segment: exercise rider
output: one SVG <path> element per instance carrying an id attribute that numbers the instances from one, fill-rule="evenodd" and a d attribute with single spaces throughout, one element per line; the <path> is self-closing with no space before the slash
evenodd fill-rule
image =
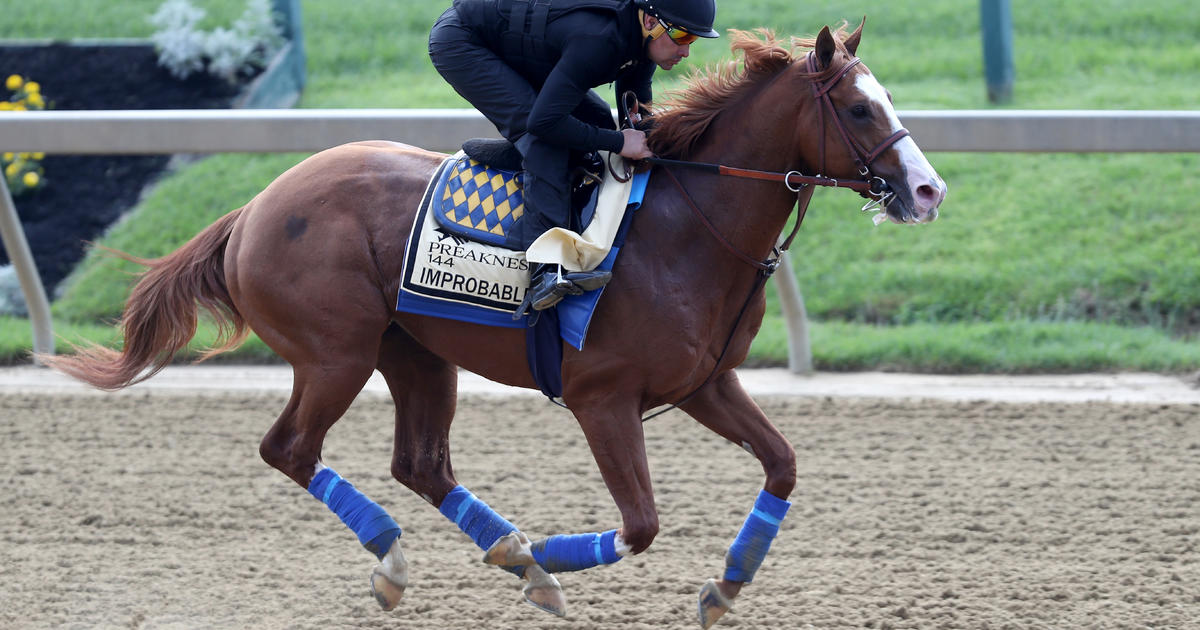
<path id="1" fill-rule="evenodd" d="M 715 0 L 457 0 L 436 22 L 430 34 L 429 53 L 435 67 L 457 92 L 488 118 L 521 153 L 524 173 L 524 217 L 507 241 L 511 248 L 524 250 L 547 229 L 569 225 L 570 199 L 568 162 L 569 152 L 610 151 L 633 160 L 651 157 L 644 132 L 633 129 L 617 130 L 608 104 L 591 88 L 614 82 L 617 95 L 633 90 L 641 104 L 651 102 L 651 78 L 657 66 L 668 71 L 689 54 L 690 44 L 700 37 L 714 38 Z M 544 266 L 534 270 L 528 295 L 520 310 L 550 308 L 566 295 L 599 288 L 609 280 L 609 271 L 596 271 L 562 274 L 561 268 L 547 272 Z"/>

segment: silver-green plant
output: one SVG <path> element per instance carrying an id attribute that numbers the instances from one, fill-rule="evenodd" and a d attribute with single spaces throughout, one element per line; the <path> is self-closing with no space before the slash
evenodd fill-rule
<path id="1" fill-rule="evenodd" d="M 156 29 L 151 38 L 158 53 L 159 64 L 177 78 L 182 79 L 202 70 L 233 83 L 240 73 L 264 66 L 283 44 L 282 30 L 272 9 L 270 0 L 247 0 L 246 11 L 229 27 L 218 27 L 210 31 L 201 30 L 198 25 L 206 15 L 204 10 L 193 5 L 190 0 L 166 0 L 148 20 Z"/>

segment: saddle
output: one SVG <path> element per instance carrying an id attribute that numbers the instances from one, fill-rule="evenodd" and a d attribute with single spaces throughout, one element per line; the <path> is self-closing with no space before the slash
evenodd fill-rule
<path id="1" fill-rule="evenodd" d="M 441 191 L 433 200 L 433 214 L 437 222 L 446 232 L 462 238 L 508 249 L 515 249 L 506 236 L 514 231 L 524 215 L 522 156 L 513 144 L 504 139 L 475 138 L 462 144 L 463 155 L 445 175 Z M 594 213 L 599 183 L 602 178 L 604 165 L 597 153 L 572 154 L 569 164 L 571 175 L 571 201 L 570 224 L 566 228 L 581 233 L 590 222 Z"/>

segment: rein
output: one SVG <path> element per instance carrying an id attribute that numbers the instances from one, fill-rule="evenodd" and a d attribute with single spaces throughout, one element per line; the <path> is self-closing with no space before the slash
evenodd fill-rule
<path id="1" fill-rule="evenodd" d="M 736 318 L 713 369 L 702 384 L 681 400 L 664 409 L 642 418 L 643 423 L 687 403 L 713 381 L 752 302 L 778 267 L 782 254 L 789 249 L 801 226 L 816 186 L 851 189 L 871 198 L 862 210 L 886 206 L 893 194 L 885 180 L 871 173 L 870 166 L 885 151 L 910 133 L 905 128 L 896 131 L 869 152 L 849 133 L 834 107 L 829 93 L 861 60 L 855 56 L 830 79 L 824 82 L 812 81 L 813 92 L 818 105 L 821 139 L 819 143 L 820 167 L 822 172 L 826 170 L 825 149 L 825 116 L 828 111 L 862 178 L 858 180 L 841 180 L 820 175 L 805 175 L 798 171 L 777 172 L 748 169 L 716 164 L 652 157 L 644 161 L 662 167 L 698 219 L 721 245 L 743 262 L 757 270 L 756 278 Z M 797 219 L 791 232 L 781 245 L 772 248 L 771 258 L 759 261 L 738 249 L 722 235 L 700 209 L 670 167 L 690 168 L 716 175 L 782 183 L 797 196 Z M 632 123 L 631 113 L 638 112 L 640 106 L 632 92 L 626 92 L 621 100 L 625 121 Z M 805 57 L 809 72 L 815 74 L 818 70 L 815 53 L 811 52 Z"/>

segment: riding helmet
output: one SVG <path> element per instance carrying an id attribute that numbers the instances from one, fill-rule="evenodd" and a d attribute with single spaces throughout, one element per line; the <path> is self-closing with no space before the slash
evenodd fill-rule
<path id="1" fill-rule="evenodd" d="M 671 25 L 682 29 L 697 36 L 707 38 L 714 38 L 719 37 L 719 33 L 713 29 L 716 12 L 716 5 L 715 0 L 634 0 L 635 5 L 651 15 Z"/>

